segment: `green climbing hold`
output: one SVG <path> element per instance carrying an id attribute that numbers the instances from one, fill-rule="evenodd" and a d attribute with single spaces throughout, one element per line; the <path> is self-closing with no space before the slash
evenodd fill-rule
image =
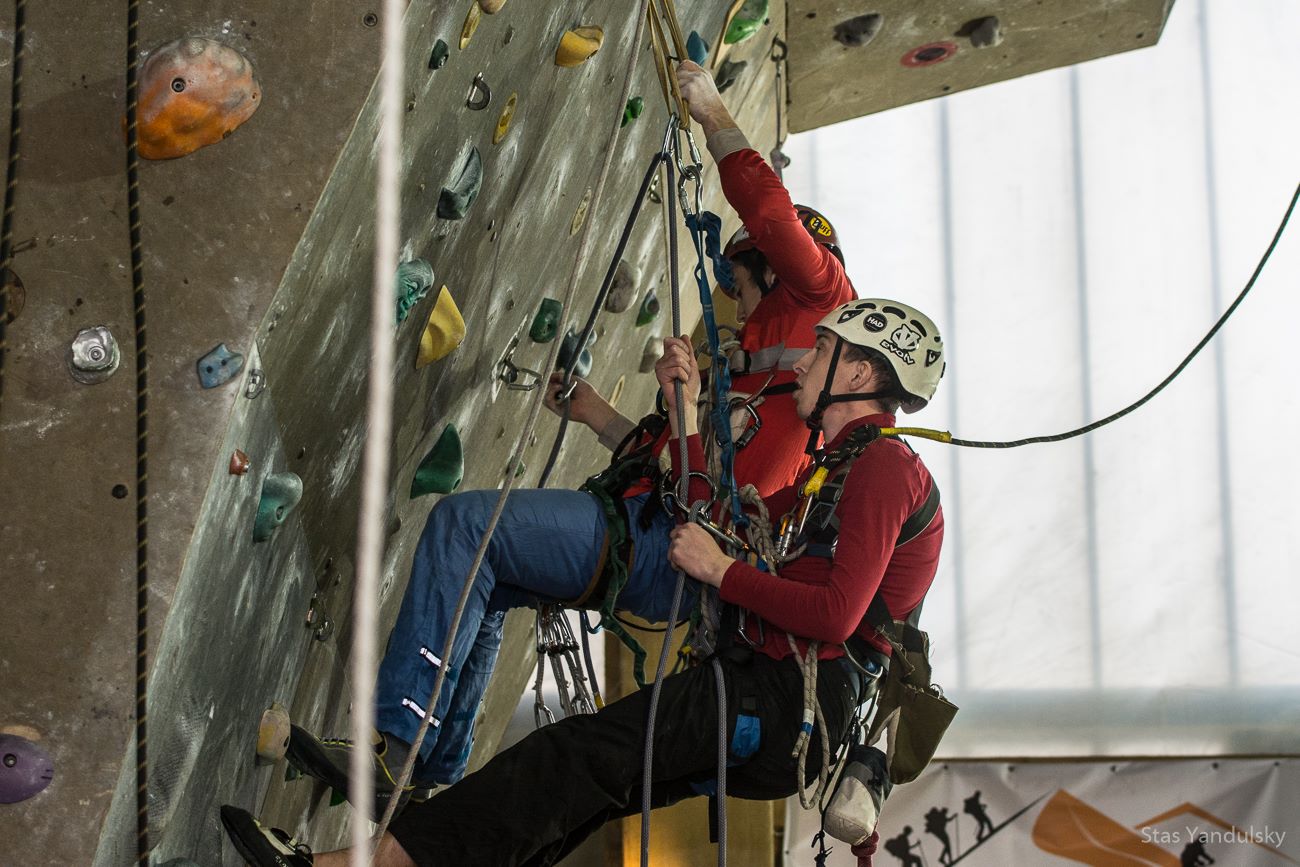
<path id="1" fill-rule="evenodd" d="M 429 69 L 434 70 L 442 68 L 447 62 L 449 55 L 449 48 L 446 42 L 439 38 L 434 44 L 428 65 Z"/>
<path id="2" fill-rule="evenodd" d="M 646 325 L 653 321 L 658 315 L 660 311 L 660 304 L 654 290 L 650 290 L 646 295 L 643 300 L 637 315 L 636 324 L 638 327 Z"/>
<path id="3" fill-rule="evenodd" d="M 697 64 L 703 66 L 707 61 L 709 53 L 709 44 L 701 37 L 697 31 L 692 31 L 689 36 L 686 44 L 687 52 L 691 60 Z"/>
<path id="4" fill-rule="evenodd" d="M 644 111 L 644 99 L 638 95 L 628 100 L 624 112 L 621 126 L 625 127 L 629 123 L 639 117 Z"/>
<path id="5" fill-rule="evenodd" d="M 270 539 L 274 532 L 287 518 L 301 499 L 303 492 L 303 481 L 294 473 L 286 472 L 269 475 L 263 483 L 262 490 L 253 529 L 253 542 L 259 543 Z"/>
<path id="6" fill-rule="evenodd" d="M 404 322 L 413 307 L 429 293 L 434 281 L 434 272 L 430 263 L 422 259 L 414 259 L 400 264 L 397 271 L 396 280 L 396 322 Z"/>
<path id="7" fill-rule="evenodd" d="M 724 60 L 715 75 L 715 81 L 719 93 L 724 92 L 734 84 L 747 66 L 747 61 L 734 62 L 729 60 Z"/>
<path id="8" fill-rule="evenodd" d="M 483 178 L 483 167 L 481 157 L 477 148 L 471 148 L 455 180 L 448 186 L 444 186 L 440 195 L 436 214 L 443 219 L 456 220 L 464 218 L 480 191 Z"/>
<path id="9" fill-rule="evenodd" d="M 346 800 L 345 794 L 338 789 L 335 788 L 331 790 L 330 805 L 332 807 L 343 804 Z"/>
<path id="10" fill-rule="evenodd" d="M 412 499 L 431 493 L 449 494 L 459 486 L 463 478 L 464 464 L 462 447 L 458 432 L 454 425 L 448 424 L 433 447 L 421 462 L 415 473 L 411 486 L 410 495 Z"/>
<path id="11" fill-rule="evenodd" d="M 562 312 L 562 304 L 557 300 L 546 298 L 541 303 L 529 330 L 529 336 L 535 343 L 548 343 L 556 337 Z"/>
<path id="12" fill-rule="evenodd" d="M 742 42 L 753 36 L 765 24 L 768 14 L 769 0 L 746 0 L 731 20 L 728 26 L 723 40 L 725 44 L 734 44 Z"/>
<path id="13" fill-rule="evenodd" d="M 566 369 L 577 352 L 577 359 L 572 369 L 575 376 L 584 377 L 590 373 L 593 361 L 589 347 L 595 342 L 596 335 L 593 331 L 579 353 L 578 348 L 579 334 L 571 327 L 563 339 L 557 358 L 557 369 Z"/>

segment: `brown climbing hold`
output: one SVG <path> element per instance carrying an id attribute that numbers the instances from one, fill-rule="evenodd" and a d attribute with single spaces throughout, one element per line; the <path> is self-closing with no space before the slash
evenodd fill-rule
<path id="1" fill-rule="evenodd" d="M 214 40 L 189 36 L 169 43 L 154 51 L 145 62 L 141 74 L 138 125 L 139 155 L 144 158 L 154 160 L 177 158 L 222 140 L 250 118 L 260 103 L 260 88 L 249 60 L 237 50 Z"/>
<path id="2" fill-rule="evenodd" d="M 657 335 L 651 335 L 647 339 L 643 349 L 642 357 L 638 367 L 639 373 L 649 373 L 654 371 L 656 363 L 661 356 L 662 342 L 662 338 Z"/>
<path id="3" fill-rule="evenodd" d="M 555 55 L 555 64 L 562 67 L 578 67 L 597 53 L 603 42 L 603 29 L 598 26 L 582 26 L 565 32 L 562 36 Z"/>
<path id="4" fill-rule="evenodd" d="M 0 273 L 0 279 L 4 284 L 7 310 L 3 312 L 6 317 L 6 323 L 12 323 L 21 313 L 25 306 L 26 296 L 24 284 L 17 274 L 9 268 L 5 268 Z"/>
<path id="5" fill-rule="evenodd" d="M 478 4 L 484 14 L 492 15 L 497 13 L 505 4 L 508 0 L 478 0 Z"/>
<path id="6" fill-rule="evenodd" d="M 462 51 L 468 46 L 481 20 L 481 12 L 480 7 L 477 2 L 473 2 L 470 7 L 465 20 L 459 42 L 459 47 Z"/>
<path id="7" fill-rule="evenodd" d="M 1003 34 L 999 20 L 996 16 L 988 16 L 967 23 L 958 34 L 968 36 L 973 47 L 978 48 L 995 47 L 1003 42 Z"/>
<path id="8" fill-rule="evenodd" d="M 246 474 L 251 467 L 251 460 L 247 454 L 241 450 L 237 449 L 232 453 L 229 464 L 229 473 L 233 475 L 242 476 Z"/>
<path id="9" fill-rule="evenodd" d="M 286 708 L 280 702 L 273 702 L 272 706 L 263 712 L 260 722 L 256 752 L 259 761 L 263 763 L 273 763 L 285 757 L 290 735 L 290 717 Z"/>

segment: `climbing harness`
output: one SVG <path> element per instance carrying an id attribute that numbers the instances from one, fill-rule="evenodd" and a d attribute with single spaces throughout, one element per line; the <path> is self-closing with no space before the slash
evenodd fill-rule
<path id="1" fill-rule="evenodd" d="M 504 510 L 505 502 L 514 483 L 514 474 L 507 474 L 464 582 L 449 627 L 442 654 L 443 658 L 451 658 L 454 642 L 476 577 L 485 557 L 488 545 Z M 519 466 L 542 407 L 544 389 L 537 389 L 508 466 Z M 579 285 L 578 276 L 586 260 L 594 220 L 587 220 L 584 224 L 563 304 L 569 308 Z M 612 165 L 621 122 L 621 115 L 614 120 L 590 207 L 594 210 L 600 203 Z M 398 780 L 398 789 L 408 784 L 416 761 L 432 720 L 432 714 L 427 714 L 422 721 Z M 630 97 L 638 52 L 634 48 L 628 55 L 622 86 L 617 105 L 624 106 Z M 643 38 L 651 0 L 642 0 L 632 44 L 639 47 Z M 448 666 L 441 666 L 425 707 L 434 708 L 444 685 Z M 396 809 L 398 799 L 391 799 L 379 825 L 374 839 L 382 839 Z M 546 369 L 552 369 L 560 347 L 557 340 L 552 347 Z"/>

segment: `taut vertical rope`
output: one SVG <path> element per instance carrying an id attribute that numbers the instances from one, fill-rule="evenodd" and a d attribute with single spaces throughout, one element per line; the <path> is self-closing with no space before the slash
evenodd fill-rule
<path id="1" fill-rule="evenodd" d="M 128 0 L 127 69 L 126 93 L 127 155 L 126 161 L 131 269 L 132 274 L 136 360 L 137 459 L 136 464 L 137 566 L 136 705 L 136 795 L 138 864 L 147 865 L 149 860 L 148 774 L 147 753 L 148 621 L 148 509 L 147 490 L 148 424 L 148 363 L 138 167 L 139 163 L 137 126 L 139 47 L 139 0 Z"/>
<path id="2" fill-rule="evenodd" d="M 372 277 L 370 351 L 368 378 L 367 426 L 359 520 L 352 659 L 352 699 L 353 743 L 349 769 L 353 811 L 351 865 L 365 867 L 371 862 L 370 817 L 374 786 L 371 740 L 375 714 L 374 701 L 377 595 L 384 543 L 383 515 L 387 499 L 392 413 L 394 334 L 391 308 L 393 276 L 398 256 L 400 221 L 400 160 L 403 108 L 404 52 L 403 1 L 384 0 L 383 13 L 379 149 L 376 185 L 375 250 Z M 398 803 L 402 789 L 397 787 L 388 808 Z"/>
<path id="3" fill-rule="evenodd" d="M 2 217 L 0 217 L 0 410 L 3 405 L 3 382 L 5 351 L 7 342 L 8 298 L 7 270 L 12 263 L 12 248 L 13 218 L 17 188 L 17 169 L 20 153 L 23 62 L 23 53 L 25 38 L 25 14 L 26 0 L 15 0 L 15 31 L 12 57 L 10 130 L 6 179 Z"/>

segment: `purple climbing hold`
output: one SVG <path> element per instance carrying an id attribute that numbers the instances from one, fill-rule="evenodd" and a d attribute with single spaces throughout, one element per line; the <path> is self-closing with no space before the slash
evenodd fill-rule
<path id="1" fill-rule="evenodd" d="M 16 803 L 27 800 L 43 791 L 53 779 L 54 773 L 53 761 L 47 752 L 31 740 L 13 734 L 0 734 L 0 803 Z"/>

